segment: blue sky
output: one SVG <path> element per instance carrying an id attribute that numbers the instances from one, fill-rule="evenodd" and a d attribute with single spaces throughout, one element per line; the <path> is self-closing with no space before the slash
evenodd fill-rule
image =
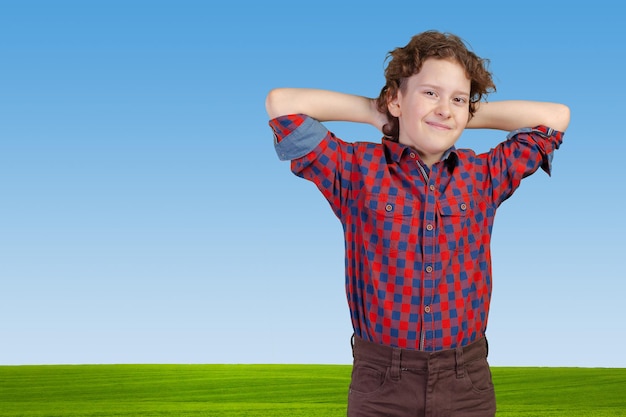
<path id="1" fill-rule="evenodd" d="M 563 145 L 555 156 L 552 177 L 537 172 L 498 210 L 493 237 L 494 290 L 488 331 L 491 365 L 626 367 L 622 346 L 626 345 L 624 248 L 624 98 L 626 94 L 622 62 L 626 31 L 615 3 L 603 0 L 578 6 L 567 2 L 451 2 L 444 9 L 433 2 L 398 1 L 389 6 L 370 1 L 297 3 L 271 0 L 265 2 L 151 1 L 59 1 L 0 0 L 0 364 L 115 363 L 350 363 L 350 325 L 343 285 L 343 244 L 341 226 L 315 186 L 290 174 L 288 164 L 277 160 L 264 108 L 265 95 L 272 87 L 313 87 L 376 96 L 382 85 L 385 54 L 427 28 L 453 32 L 464 38 L 479 55 L 490 59 L 498 90 L 489 100 L 524 99 L 566 102 L 573 117 Z M 505 138 L 503 132 L 467 131 L 457 145 L 485 151 Z M 381 140 L 377 131 L 369 126 L 328 123 L 339 136 L 351 140 Z"/>

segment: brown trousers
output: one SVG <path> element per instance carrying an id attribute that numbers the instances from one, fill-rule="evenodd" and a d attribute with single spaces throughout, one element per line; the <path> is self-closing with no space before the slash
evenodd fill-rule
<path id="1" fill-rule="evenodd" d="M 485 337 L 463 348 L 434 352 L 415 351 L 389 347 L 369 342 L 355 336 L 353 344 L 354 361 L 348 401 L 348 417 L 380 417 L 384 416 L 403 417 L 494 417 L 496 410 L 495 393 L 487 360 L 487 343 Z"/>

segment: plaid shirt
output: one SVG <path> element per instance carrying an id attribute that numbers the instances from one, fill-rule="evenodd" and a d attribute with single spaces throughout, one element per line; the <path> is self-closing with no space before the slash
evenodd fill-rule
<path id="1" fill-rule="evenodd" d="M 563 133 L 543 126 L 511 132 L 505 141 L 487 153 L 479 154 L 467 149 L 450 149 L 439 162 L 429 168 L 423 164 L 414 150 L 407 146 L 383 139 L 382 143 L 359 142 L 347 143 L 336 137 L 317 121 L 304 115 L 290 115 L 271 120 L 270 125 L 274 132 L 276 152 L 281 160 L 291 160 L 291 169 L 295 174 L 316 184 L 343 225 L 345 240 L 346 293 L 355 334 L 369 341 L 395 347 L 433 351 L 464 346 L 485 335 L 492 285 L 490 239 L 496 208 L 514 192 L 521 180 L 541 167 L 550 175 L 551 153 L 561 145 Z"/>

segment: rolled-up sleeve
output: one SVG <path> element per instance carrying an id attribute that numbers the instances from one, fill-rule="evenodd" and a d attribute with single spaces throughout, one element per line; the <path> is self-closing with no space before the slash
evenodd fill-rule
<path id="1" fill-rule="evenodd" d="M 551 175 L 552 162 L 554 153 L 555 150 L 559 148 L 563 140 L 564 133 L 545 126 L 537 126 L 532 128 L 524 128 L 513 131 L 508 134 L 507 139 L 522 138 L 525 140 L 534 142 L 540 152 L 542 159 L 540 167 L 544 171 L 549 175 Z"/>
<path id="2" fill-rule="evenodd" d="M 485 168 L 488 180 L 485 195 L 489 197 L 496 207 L 511 196 L 521 183 L 522 179 L 534 173 L 540 168 L 551 176 L 552 161 L 554 151 L 559 148 L 562 142 L 563 133 L 545 126 L 535 126 L 537 127 L 519 129 L 509 133 L 506 140 L 485 154 L 480 155 L 476 162 L 480 164 L 486 163 L 479 171 Z"/>
<path id="3" fill-rule="evenodd" d="M 317 147 L 325 137 L 327 133 L 327 129 L 317 121 L 303 114 L 289 115 L 283 116 L 270 120 L 269 124 L 274 134 L 274 142 L 275 150 L 279 159 L 283 161 L 298 159 L 306 155 Z"/>

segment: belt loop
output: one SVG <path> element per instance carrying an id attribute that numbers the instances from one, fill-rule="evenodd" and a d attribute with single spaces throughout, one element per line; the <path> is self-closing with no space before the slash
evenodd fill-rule
<path id="1" fill-rule="evenodd" d="M 391 371 L 391 376 L 392 380 L 400 380 L 401 366 L 401 349 L 399 348 L 393 348 L 392 354 Z"/>
<path id="2" fill-rule="evenodd" d="M 485 335 L 484 339 L 485 341 L 486 353 L 485 357 L 487 358 L 489 353 L 489 346 L 488 341 Z"/>
<path id="3" fill-rule="evenodd" d="M 463 351 L 463 347 L 459 345 L 459 346 L 456 347 L 456 375 L 457 379 L 462 379 L 465 375 L 464 368 Z"/>
<path id="4" fill-rule="evenodd" d="M 353 333 L 350 340 L 351 347 L 352 353 L 353 358 L 355 358 L 355 351 L 354 353 L 355 347 L 355 334 Z"/>

